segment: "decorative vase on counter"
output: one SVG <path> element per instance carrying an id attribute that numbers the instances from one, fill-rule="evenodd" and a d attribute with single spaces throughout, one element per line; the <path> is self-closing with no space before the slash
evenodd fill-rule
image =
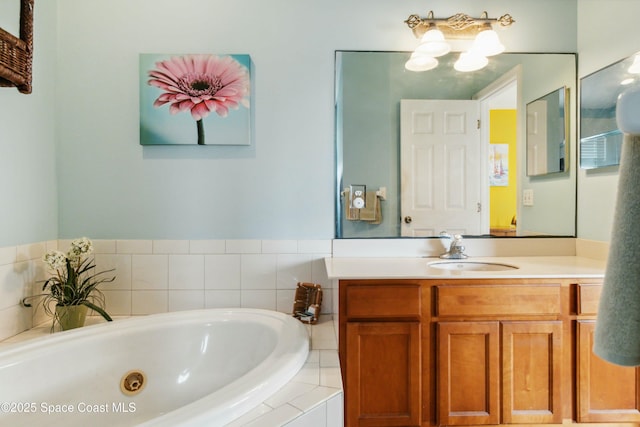
<path id="1" fill-rule="evenodd" d="M 85 305 L 72 305 L 64 306 L 56 305 L 56 315 L 61 328 L 64 331 L 84 326 L 88 307 Z"/>

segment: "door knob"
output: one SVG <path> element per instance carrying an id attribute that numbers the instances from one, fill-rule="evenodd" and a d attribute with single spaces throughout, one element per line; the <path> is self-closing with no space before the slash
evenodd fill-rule
<path id="1" fill-rule="evenodd" d="M 410 216 L 406 216 L 404 217 L 404 221 L 406 224 L 410 224 L 412 221 L 412 217 Z"/>

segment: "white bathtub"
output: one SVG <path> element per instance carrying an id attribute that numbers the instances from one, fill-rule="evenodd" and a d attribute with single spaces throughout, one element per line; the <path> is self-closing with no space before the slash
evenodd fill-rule
<path id="1" fill-rule="evenodd" d="M 0 426 L 126 426 L 133 425 L 156 426 L 222 426 L 257 406 L 291 379 L 305 362 L 309 349 L 308 334 L 304 325 L 290 316 L 272 311 L 249 309 L 213 309 L 178 312 L 132 318 L 54 334 L 48 337 L 12 346 L 0 352 Z M 145 382 L 138 393 L 130 396 L 121 392 L 121 378 L 130 371 L 139 371 L 145 374 Z"/>

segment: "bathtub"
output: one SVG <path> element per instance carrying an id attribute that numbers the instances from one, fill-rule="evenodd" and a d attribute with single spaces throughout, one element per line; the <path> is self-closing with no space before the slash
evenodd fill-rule
<path id="1" fill-rule="evenodd" d="M 304 325 L 292 317 L 278 312 L 254 309 L 212 309 L 168 313 L 125 319 L 58 333 L 26 343 L 12 345 L 0 352 L 0 426 L 131 426 L 223 426 L 260 404 L 292 378 L 305 362 L 309 349 L 308 333 Z"/>

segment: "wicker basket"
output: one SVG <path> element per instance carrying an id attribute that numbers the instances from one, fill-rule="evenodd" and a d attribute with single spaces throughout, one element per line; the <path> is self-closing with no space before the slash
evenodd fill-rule
<path id="1" fill-rule="evenodd" d="M 20 34 L 19 38 L 0 28 L 0 86 L 11 87 L 16 87 L 21 92 L 27 94 L 32 92 L 32 69 L 33 47 L 33 4 L 34 0 L 21 0 Z"/>
<path id="2" fill-rule="evenodd" d="M 302 323 L 313 324 L 317 323 L 321 311 L 322 297 L 323 292 L 320 284 L 317 284 L 301 282 L 297 284 L 293 307 L 293 316 L 299 319 Z"/>

